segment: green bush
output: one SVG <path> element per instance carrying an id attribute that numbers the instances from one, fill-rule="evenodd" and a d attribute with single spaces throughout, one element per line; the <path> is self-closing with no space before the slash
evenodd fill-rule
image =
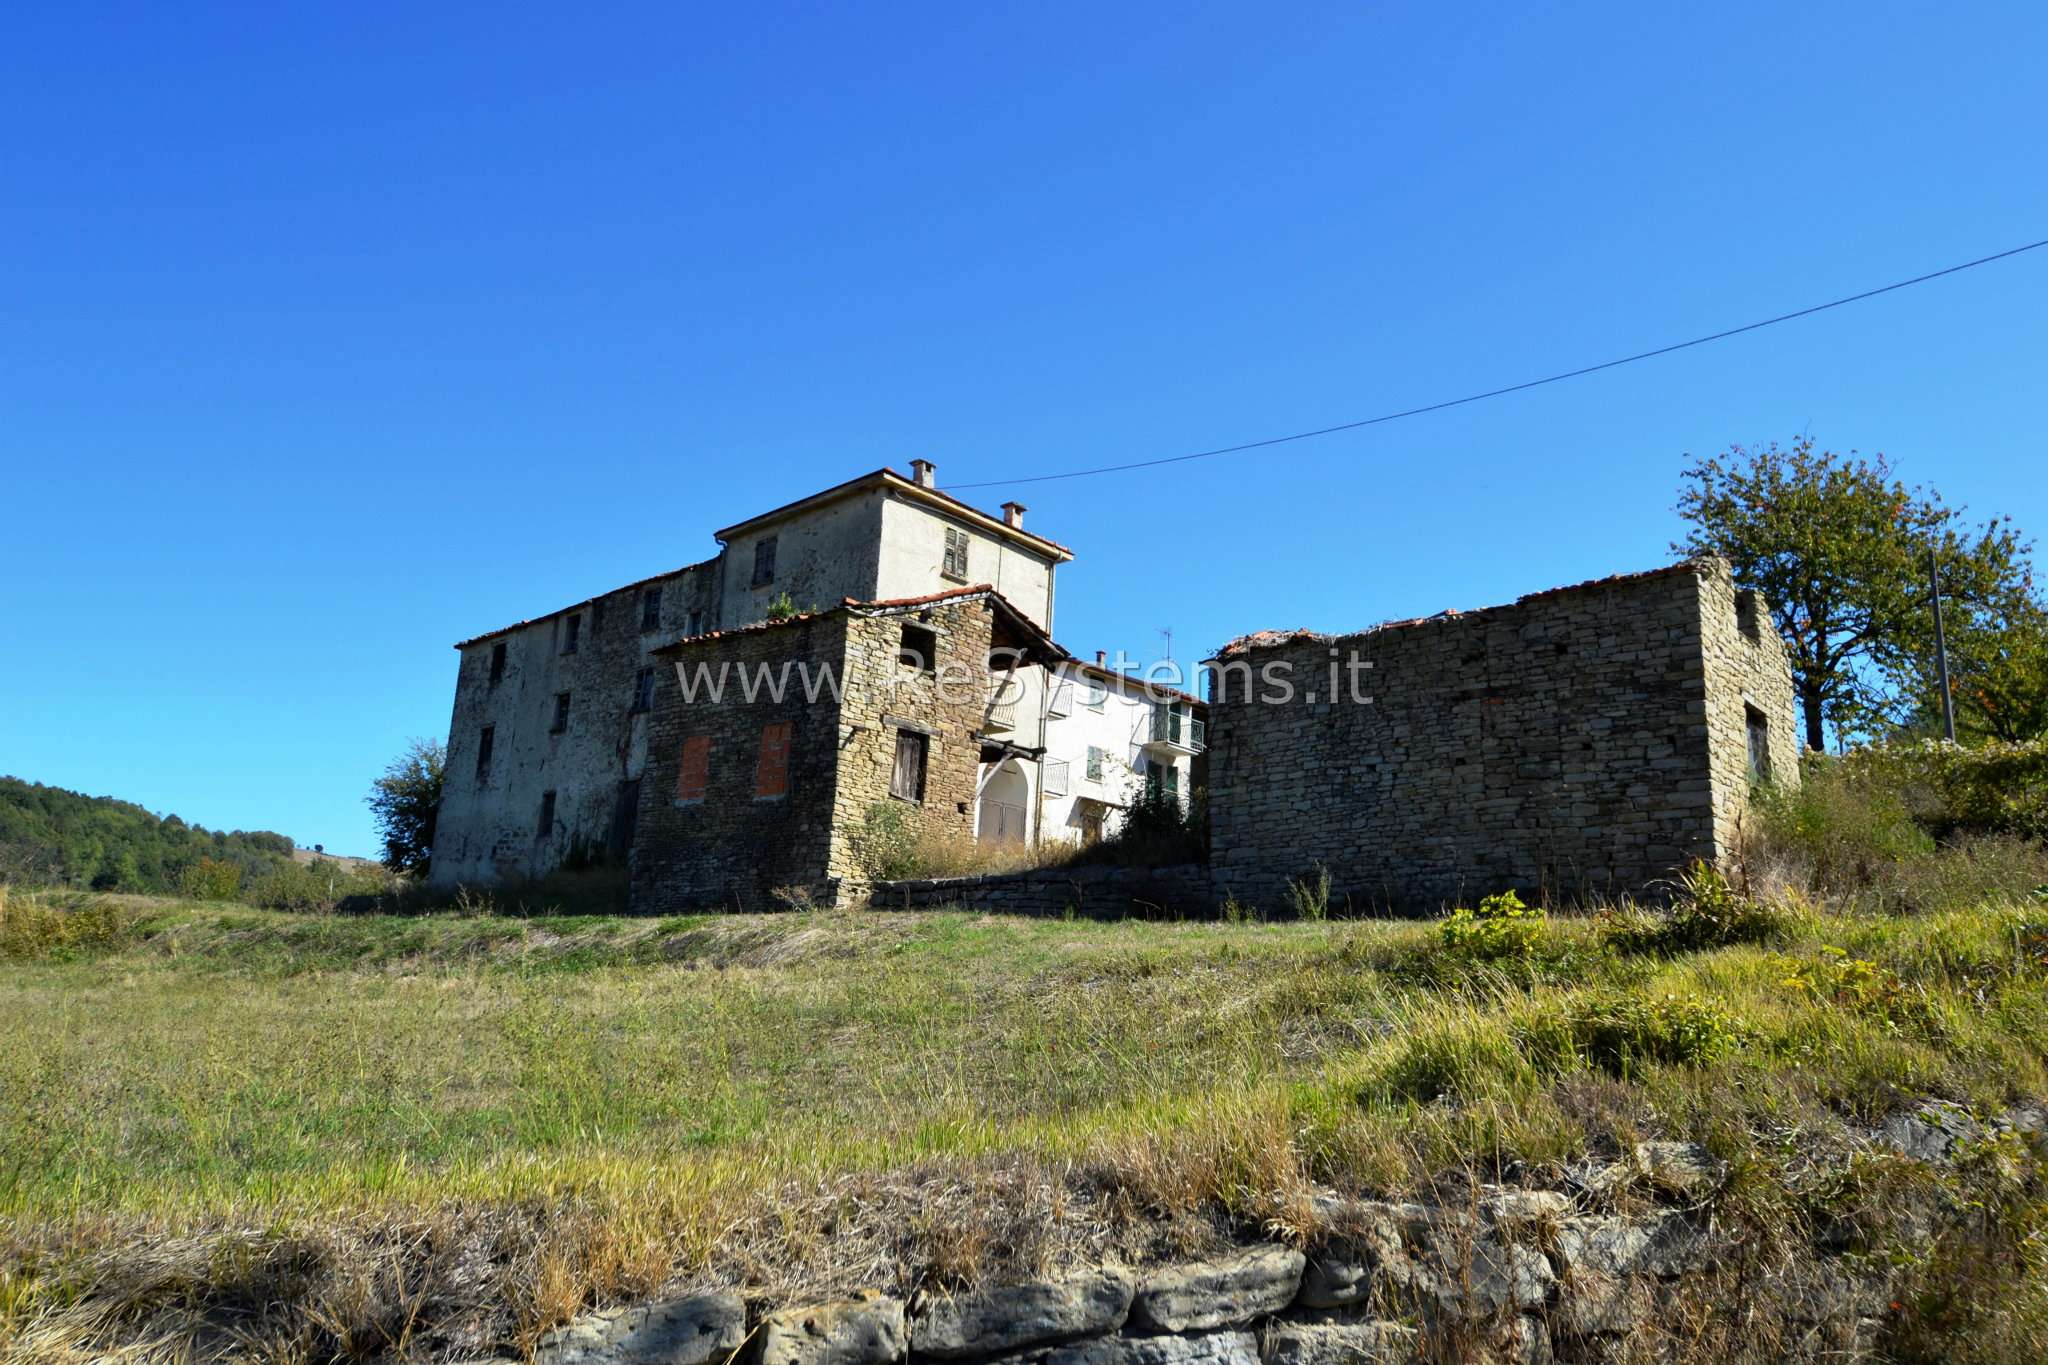
<path id="1" fill-rule="evenodd" d="M 1609 992 L 1582 999 L 1560 1015 L 1540 1015 L 1524 1025 L 1522 1045 L 1531 1060 L 1551 1070 L 1563 1070 L 1576 1061 L 1586 1062 L 1618 1077 L 1626 1077 L 1649 1065 L 1703 1065 L 1728 1054 L 1747 1041 L 1750 1033 L 1726 1009 L 1695 994 L 1651 996 Z"/>
<path id="2" fill-rule="evenodd" d="M 1963 836 L 2009 835 L 2048 841 L 2048 739 L 2017 743 L 1991 742 L 1971 749 L 1930 740 L 1912 744 L 1877 746 L 1853 752 L 1841 762 L 1851 771 L 1868 773 L 1872 780 L 1896 791 L 1916 822 L 1936 839 L 1946 840 Z"/>
<path id="3" fill-rule="evenodd" d="M 39 958 L 66 958 L 118 945 L 133 935 L 142 917 L 110 900 L 95 898 L 65 908 L 42 896 L 13 891 L 0 884 L 0 960 L 25 960 Z"/>
<path id="4" fill-rule="evenodd" d="M 1539 907 L 1527 907 L 1513 890 L 1482 898 L 1477 910 L 1460 907 L 1442 921 L 1439 927 L 1440 945 L 1448 954 L 1471 961 L 1488 962 L 1527 960 L 1541 943 L 1546 923 L 1545 912 Z"/>
<path id="5" fill-rule="evenodd" d="M 241 886 L 242 868 L 236 864 L 204 856 L 182 869 L 179 876 L 178 885 L 180 894 L 190 899 L 205 900 L 233 900 Z"/>
<path id="6" fill-rule="evenodd" d="M 292 863 L 269 869 L 251 880 L 241 898 L 248 904 L 264 908 L 302 912 L 331 910 L 350 899 L 381 896 L 393 889 L 395 880 L 388 875 L 369 871 L 349 871 L 340 863 L 318 861 L 308 864 Z"/>
<path id="7" fill-rule="evenodd" d="M 917 835 L 906 815 L 906 807 L 895 802 L 877 802 L 870 807 L 864 821 L 859 853 L 862 866 L 871 880 L 882 881 L 900 880 L 916 876 L 918 871 Z"/>
<path id="8" fill-rule="evenodd" d="M 1678 880 L 1680 894 L 1666 913 L 1657 914 L 1639 910 L 1611 912 L 1601 918 L 1600 932 L 1603 943 L 1623 954 L 1670 954 L 1701 951 L 1724 946 L 1767 943 L 1781 940 L 1787 931 L 1782 913 L 1736 892 L 1718 870 L 1700 861 Z"/>

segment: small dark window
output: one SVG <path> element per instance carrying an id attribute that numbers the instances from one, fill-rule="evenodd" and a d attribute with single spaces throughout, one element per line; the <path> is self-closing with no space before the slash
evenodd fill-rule
<path id="1" fill-rule="evenodd" d="M 964 582 L 969 574 L 968 563 L 969 537 L 963 529 L 947 528 L 945 532 L 945 546 L 942 573 L 947 577 Z"/>
<path id="2" fill-rule="evenodd" d="M 640 630 L 646 632 L 657 630 L 660 624 L 660 616 L 662 601 L 662 587 L 653 585 L 642 592 Z"/>
<path id="3" fill-rule="evenodd" d="M 490 660 L 489 683 L 495 685 L 503 679 L 507 655 L 507 644 L 501 640 L 492 646 Z"/>
<path id="4" fill-rule="evenodd" d="M 898 662 L 926 674 L 934 673 L 936 667 L 937 635 L 932 628 L 906 622 L 901 630 Z"/>
<path id="5" fill-rule="evenodd" d="M 1166 799 L 1178 800 L 1179 787 L 1179 769 L 1173 765 L 1154 763 L 1147 769 L 1146 786 L 1148 796 L 1155 801 Z"/>
<path id="6" fill-rule="evenodd" d="M 1753 590 L 1739 591 L 1736 598 L 1736 613 L 1738 629 L 1742 633 L 1752 638 L 1759 636 L 1760 626 L 1759 602 L 1757 593 Z"/>
<path id="7" fill-rule="evenodd" d="M 641 668 L 636 675 L 634 695 L 631 709 L 635 712 L 645 712 L 652 708 L 656 674 L 654 668 Z"/>
<path id="8" fill-rule="evenodd" d="M 571 613 L 565 618 L 561 654 L 573 654 L 578 652 L 582 620 L 580 613 Z"/>
<path id="9" fill-rule="evenodd" d="M 549 790 L 542 794 L 536 833 L 537 838 L 546 839 L 552 835 L 555 823 L 556 803 L 556 791 Z"/>
<path id="10" fill-rule="evenodd" d="M 1759 782 L 1769 781 L 1771 774 L 1768 719 L 1762 711 L 1755 706 L 1745 704 L 1745 713 L 1749 772 L 1752 780 Z"/>
<path id="11" fill-rule="evenodd" d="M 898 730 L 895 755 L 890 784 L 890 796 L 908 801 L 919 802 L 924 800 L 929 741 L 926 735 L 912 730 Z"/>
<path id="12" fill-rule="evenodd" d="M 488 781 L 494 746 L 494 726 L 485 726 L 480 729 L 475 776 L 476 784 L 481 787 Z"/>
<path id="13" fill-rule="evenodd" d="M 569 692 L 556 693 L 551 733 L 563 733 L 568 727 L 570 711 L 571 696 Z"/>
<path id="14" fill-rule="evenodd" d="M 776 568 L 777 537 L 768 535 L 755 542 L 752 585 L 758 587 L 774 582 Z"/>
<path id="15" fill-rule="evenodd" d="M 703 634 L 704 623 L 703 612 L 699 610 L 694 610 L 689 613 L 688 626 L 688 632 L 692 637 Z"/>

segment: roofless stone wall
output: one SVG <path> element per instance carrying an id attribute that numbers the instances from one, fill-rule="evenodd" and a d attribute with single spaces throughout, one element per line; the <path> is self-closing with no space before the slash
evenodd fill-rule
<path id="1" fill-rule="evenodd" d="M 1791 688 L 1782 645 L 1761 603 L 1739 603 L 1725 562 L 1706 558 L 1642 574 L 1530 595 L 1511 605 L 1385 626 L 1355 636 L 1258 637 L 1215 660 L 1210 723 L 1212 870 L 1215 894 L 1272 913 L 1286 910 L 1289 883 L 1322 864 L 1331 875 L 1333 908 L 1427 910 L 1509 888 L 1556 899 L 1638 893 L 1698 858 L 1727 862 L 1749 805 L 1751 726 L 1756 726 L 1774 780 L 1797 781 Z"/>

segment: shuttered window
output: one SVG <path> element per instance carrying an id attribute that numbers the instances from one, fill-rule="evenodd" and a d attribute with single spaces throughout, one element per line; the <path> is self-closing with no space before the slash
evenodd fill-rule
<path id="1" fill-rule="evenodd" d="M 786 795 L 788 788 L 788 769 L 792 722 L 775 722 L 763 726 L 755 779 L 755 798 L 772 798 Z"/>
<path id="2" fill-rule="evenodd" d="M 946 528 L 945 533 L 945 545 L 942 571 L 948 577 L 964 581 L 968 575 L 968 554 L 969 538 L 964 530 Z"/>
<path id="3" fill-rule="evenodd" d="M 676 796 L 679 801 L 701 800 L 705 796 L 708 785 L 710 740 L 708 736 L 698 735 L 685 738 L 682 747 Z"/>
<path id="4" fill-rule="evenodd" d="M 924 734 L 908 730 L 898 730 L 890 787 L 891 796 L 904 800 L 921 802 L 924 796 L 929 738 Z"/>

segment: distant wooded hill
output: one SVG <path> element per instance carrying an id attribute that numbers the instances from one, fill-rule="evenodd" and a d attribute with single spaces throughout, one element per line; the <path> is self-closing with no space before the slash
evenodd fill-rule
<path id="1" fill-rule="evenodd" d="M 0 879 L 47 885 L 142 893 L 176 892 L 184 873 L 203 858 L 239 866 L 245 878 L 289 863 L 295 850 L 292 838 L 267 831 L 212 831 L 170 815 L 160 819 L 139 805 L 109 797 L 96 797 L 11 777 L 0 777 Z"/>

